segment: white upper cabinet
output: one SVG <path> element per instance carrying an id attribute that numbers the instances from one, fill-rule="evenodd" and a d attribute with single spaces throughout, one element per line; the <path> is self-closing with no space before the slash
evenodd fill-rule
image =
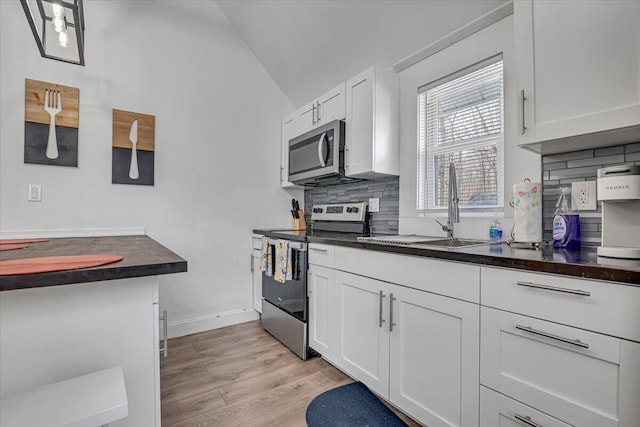
<path id="1" fill-rule="evenodd" d="M 371 179 L 391 175 L 399 175 L 399 114 L 398 99 L 399 95 L 397 74 L 372 67 L 346 81 L 345 172 L 347 176 Z"/>
<path id="2" fill-rule="evenodd" d="M 296 111 L 297 113 L 298 125 L 297 136 L 302 134 L 318 126 L 329 122 L 333 120 L 341 120 L 345 118 L 345 84 L 344 82 Z"/>
<path id="3" fill-rule="evenodd" d="M 640 1 L 564 1 L 560 2 L 523 0 L 514 2 L 517 94 L 519 98 L 518 125 L 518 144 L 533 144 L 526 147 L 545 154 L 637 141 L 640 137 Z"/>
<path id="4" fill-rule="evenodd" d="M 344 82 L 319 97 L 317 101 L 316 114 L 317 125 L 326 123 L 335 120 L 343 120 L 345 117 L 345 84 Z"/>
<path id="5" fill-rule="evenodd" d="M 289 140 L 293 138 L 297 135 L 299 122 L 298 117 L 298 112 L 293 113 L 284 117 L 282 121 L 282 130 L 281 153 L 280 182 L 281 187 L 288 188 L 286 187 L 299 188 L 301 187 L 296 186 L 288 181 L 289 163 Z"/>

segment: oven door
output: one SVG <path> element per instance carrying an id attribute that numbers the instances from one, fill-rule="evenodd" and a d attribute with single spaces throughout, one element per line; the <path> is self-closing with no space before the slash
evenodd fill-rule
<path id="1" fill-rule="evenodd" d="M 344 175 L 344 121 L 335 120 L 289 141 L 289 182 L 303 181 L 311 178 L 336 174 Z"/>
<path id="2" fill-rule="evenodd" d="M 262 284 L 262 295 L 264 299 L 300 320 L 306 323 L 308 318 L 307 275 L 307 244 L 298 242 L 290 242 L 290 247 L 292 247 L 292 274 L 293 278 L 282 283 L 275 280 L 274 275 L 268 276 L 263 271 Z M 272 271 L 275 271 L 275 245 L 271 245 L 271 255 Z"/>

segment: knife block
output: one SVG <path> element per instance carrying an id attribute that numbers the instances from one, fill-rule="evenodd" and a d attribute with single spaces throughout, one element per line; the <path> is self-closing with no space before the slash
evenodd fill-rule
<path id="1" fill-rule="evenodd" d="M 291 224 L 291 229 L 294 230 L 306 230 L 306 223 L 303 211 L 299 210 L 297 211 L 299 218 L 293 218 Z"/>

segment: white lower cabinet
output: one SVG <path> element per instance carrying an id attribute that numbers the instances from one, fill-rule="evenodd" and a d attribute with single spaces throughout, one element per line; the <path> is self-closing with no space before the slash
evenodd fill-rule
<path id="1" fill-rule="evenodd" d="M 350 375 L 366 384 L 370 389 L 422 423 L 431 427 L 444 426 L 478 426 L 479 340 L 479 305 L 454 299 L 336 270 L 335 275 L 336 309 L 336 335 L 335 364 Z"/>
<path id="2" fill-rule="evenodd" d="M 334 307 L 334 270 L 326 267 L 310 264 L 308 271 L 309 323 L 309 345 L 326 359 L 330 361 L 334 361 L 333 350 L 334 352 L 333 337 L 334 333 L 333 329 Z"/>
<path id="3" fill-rule="evenodd" d="M 590 427 L 630 427 L 639 425 L 638 400 L 640 389 L 640 344 L 605 335 L 494 309 L 481 307 L 481 383 L 497 391 L 571 425 Z"/>
<path id="4" fill-rule="evenodd" d="M 465 426 L 495 427 L 518 426 L 541 427 L 640 427 L 640 345 L 634 305 L 638 288 L 588 280 L 457 263 L 381 252 L 313 244 L 310 248 L 309 290 L 310 308 L 310 342 L 326 359 L 422 424 L 431 427 Z"/>
<path id="5" fill-rule="evenodd" d="M 370 389 L 382 397 L 388 400 L 389 392 L 389 334 L 388 330 L 389 296 L 389 284 L 376 280 L 339 271 L 335 271 L 335 320 L 336 344 L 334 361 L 337 366 L 353 377 L 361 381 Z"/>
<path id="6" fill-rule="evenodd" d="M 560 421 L 530 407 L 507 397 L 485 387 L 481 385 L 480 390 L 480 427 L 520 427 L 524 426 L 535 427 L 571 427 L 570 425 Z"/>
<path id="7" fill-rule="evenodd" d="M 252 235 L 252 242 L 251 268 L 252 278 L 252 304 L 254 309 L 260 313 L 262 313 L 262 273 L 261 269 L 262 259 L 262 236 L 258 235 Z"/>
<path id="8" fill-rule="evenodd" d="M 479 380 L 479 305 L 401 286 L 391 285 L 392 313 L 391 320 L 394 325 L 390 337 L 390 401 L 405 412 L 429 427 L 462 426 L 478 426 Z"/>

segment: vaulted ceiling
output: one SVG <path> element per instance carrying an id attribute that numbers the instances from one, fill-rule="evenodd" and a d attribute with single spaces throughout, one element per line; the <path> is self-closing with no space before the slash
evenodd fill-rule
<path id="1" fill-rule="evenodd" d="M 371 65 L 378 65 L 386 68 L 506 2 L 505 0 L 216 0 L 217 4 L 277 84 L 296 108 Z"/>

